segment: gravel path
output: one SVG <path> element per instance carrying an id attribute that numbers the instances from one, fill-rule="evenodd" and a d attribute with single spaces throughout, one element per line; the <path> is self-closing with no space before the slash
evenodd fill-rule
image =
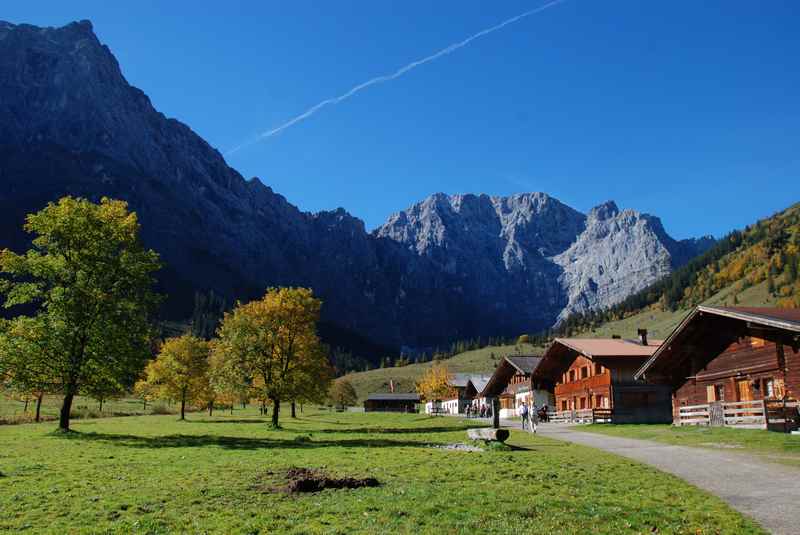
<path id="1" fill-rule="evenodd" d="M 734 508 L 753 518 L 772 533 L 784 535 L 800 535 L 800 469 L 766 462 L 741 452 L 669 445 L 651 441 L 614 437 L 581 431 L 577 428 L 558 424 L 539 425 L 539 434 L 546 437 L 575 443 L 600 449 L 645 463 L 677 476 L 698 487 L 718 496 Z M 503 426 L 519 429 L 519 422 L 503 421 Z"/>

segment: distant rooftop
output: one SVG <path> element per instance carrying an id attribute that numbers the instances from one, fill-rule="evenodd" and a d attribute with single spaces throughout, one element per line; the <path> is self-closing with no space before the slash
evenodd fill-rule
<path id="1" fill-rule="evenodd" d="M 647 357 L 652 355 L 660 346 L 664 342 L 661 340 L 650 340 L 647 345 L 642 345 L 641 341 L 635 340 L 618 339 L 564 338 L 556 338 L 554 343 L 558 343 L 582 354 L 589 357 Z"/>
<path id="2" fill-rule="evenodd" d="M 455 373 L 450 376 L 449 382 L 451 386 L 456 387 L 466 387 L 467 383 L 471 380 L 473 380 L 473 385 L 475 385 L 475 381 L 483 379 L 487 380 L 491 377 L 491 373 L 481 374 L 459 373 Z"/>
<path id="3" fill-rule="evenodd" d="M 416 393 L 370 393 L 366 399 L 375 401 L 380 400 L 384 401 L 388 400 L 407 401 L 420 401 L 420 395 Z"/>
<path id="4" fill-rule="evenodd" d="M 506 356 L 506 360 L 510 363 L 522 373 L 525 374 L 531 374 L 538 366 L 542 359 L 542 356 Z"/>

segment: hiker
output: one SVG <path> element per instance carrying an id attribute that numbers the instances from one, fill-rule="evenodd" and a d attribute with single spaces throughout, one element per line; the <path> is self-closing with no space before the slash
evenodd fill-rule
<path id="1" fill-rule="evenodd" d="M 465 409 L 466 417 L 469 418 L 471 417 L 471 406 L 472 405 L 468 404 Z"/>
<path id="2" fill-rule="evenodd" d="M 537 426 L 539 422 L 539 415 L 535 401 L 532 398 L 531 404 L 531 408 L 529 414 L 529 427 L 531 431 L 535 434 L 537 431 Z"/>
<path id="3" fill-rule="evenodd" d="M 522 430 L 525 430 L 527 422 L 530 428 L 529 413 L 527 403 L 523 401 L 519 411 L 522 421 Z"/>

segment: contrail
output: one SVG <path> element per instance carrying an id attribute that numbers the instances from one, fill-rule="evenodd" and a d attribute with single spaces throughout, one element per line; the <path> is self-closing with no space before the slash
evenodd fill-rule
<path id="1" fill-rule="evenodd" d="M 225 155 L 230 155 L 244 148 L 254 144 L 262 140 L 273 136 L 313 115 L 323 107 L 337 104 L 372 86 L 393 80 L 420 66 L 426 64 L 466 46 L 477 39 L 501 29 L 522 19 L 536 14 L 561 3 L 566 0 L 553 0 L 536 8 L 515 16 L 487 29 L 482 30 L 459 42 L 450 45 L 433 54 L 419 60 L 414 61 L 400 68 L 393 73 L 376 77 L 353 87 L 342 95 L 324 100 L 310 108 L 301 114 L 270 130 L 264 131 L 251 140 L 241 144 L 227 151 Z"/>

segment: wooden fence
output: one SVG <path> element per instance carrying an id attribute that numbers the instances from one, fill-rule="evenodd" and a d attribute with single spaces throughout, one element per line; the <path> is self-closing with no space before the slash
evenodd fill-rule
<path id="1" fill-rule="evenodd" d="M 728 426 L 742 428 L 771 429 L 789 431 L 797 428 L 798 422 L 798 402 L 781 400 L 757 400 L 759 401 L 720 402 L 700 405 L 684 406 L 679 408 L 675 424 L 680 426 L 689 425 Z"/>
<path id="2" fill-rule="evenodd" d="M 597 408 L 595 409 L 586 409 L 567 411 L 553 411 L 548 413 L 549 422 L 556 423 L 578 423 L 582 424 L 587 423 L 612 423 L 612 409 L 607 409 Z"/>

